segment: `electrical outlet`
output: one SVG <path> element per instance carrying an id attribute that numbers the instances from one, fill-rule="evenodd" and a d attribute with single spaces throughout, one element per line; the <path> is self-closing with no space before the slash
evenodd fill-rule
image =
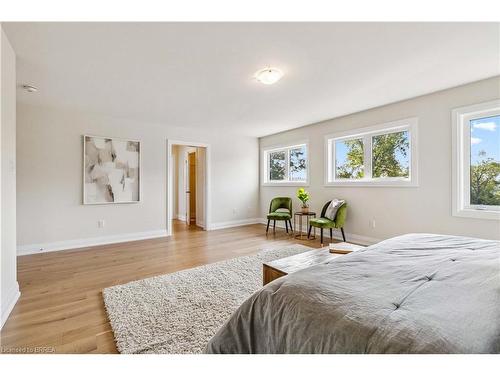
<path id="1" fill-rule="evenodd" d="M 105 221 L 101 219 L 102 220 L 98 220 L 98 228 L 104 228 L 105 226 Z"/>
<path id="2" fill-rule="evenodd" d="M 237 213 L 237 209 L 235 208 L 233 208 L 233 215 L 236 215 Z"/>
<path id="3" fill-rule="evenodd" d="M 376 228 L 376 222 L 374 218 L 371 220 L 371 228 L 374 229 Z"/>

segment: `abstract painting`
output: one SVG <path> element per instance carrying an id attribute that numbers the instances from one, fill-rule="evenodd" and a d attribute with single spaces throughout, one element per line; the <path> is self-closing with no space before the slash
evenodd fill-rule
<path id="1" fill-rule="evenodd" d="M 129 203 L 140 201 L 140 142 L 136 141 L 113 138 L 90 136 L 84 135 L 84 177 L 83 200 L 84 204 Z"/>

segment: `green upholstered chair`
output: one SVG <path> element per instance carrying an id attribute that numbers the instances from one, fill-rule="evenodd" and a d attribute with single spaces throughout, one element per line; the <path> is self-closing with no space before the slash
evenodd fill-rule
<path id="1" fill-rule="evenodd" d="M 327 209 L 331 201 L 328 201 L 324 206 L 322 210 L 319 218 L 311 218 L 309 224 L 308 237 L 309 239 L 312 227 L 320 228 L 320 233 L 321 243 L 323 246 L 323 229 L 328 228 L 330 229 L 330 238 L 333 239 L 333 228 L 340 229 L 342 234 L 343 239 L 344 243 L 346 240 L 343 228 L 346 219 L 347 209 L 347 203 L 343 204 L 338 210 L 334 221 L 327 218 L 325 216 Z"/>
<path id="2" fill-rule="evenodd" d="M 271 219 L 273 222 L 273 231 L 275 234 L 276 221 L 285 221 L 286 231 L 288 234 L 288 225 L 290 225 L 290 229 L 293 231 L 291 222 L 292 212 L 292 199 L 288 197 L 276 197 L 271 200 L 270 205 L 269 212 L 267 216 L 267 224 L 266 233 L 268 232 Z M 280 209 L 285 209 L 289 212 L 276 212 Z"/>

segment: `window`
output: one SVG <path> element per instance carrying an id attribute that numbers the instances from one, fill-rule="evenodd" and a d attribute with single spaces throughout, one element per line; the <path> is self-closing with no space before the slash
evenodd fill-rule
<path id="1" fill-rule="evenodd" d="M 354 138 L 352 139 L 335 141 L 335 171 L 336 179 L 360 179 L 364 177 L 364 149 L 363 138 Z"/>
<path id="2" fill-rule="evenodd" d="M 307 144 L 302 144 L 264 150 L 264 184 L 279 184 L 304 185 L 308 179 L 308 165 Z"/>
<path id="3" fill-rule="evenodd" d="M 407 179 L 410 177 L 409 170 L 409 161 L 410 147 L 409 130 L 391 133 L 374 136 L 371 138 L 372 142 L 372 178 L 398 178 Z"/>
<path id="4" fill-rule="evenodd" d="M 286 172 L 286 161 L 287 151 L 276 151 L 278 152 L 273 152 L 269 154 L 269 181 L 280 181 L 285 180 Z"/>
<path id="5" fill-rule="evenodd" d="M 457 216 L 490 219 L 500 219 L 500 100 L 454 109 L 453 115 L 453 215 Z"/>
<path id="6" fill-rule="evenodd" d="M 326 185 L 335 186 L 343 185 L 364 186 L 417 186 L 417 118 L 412 118 L 366 128 L 329 135 L 325 138 L 326 152 Z"/>

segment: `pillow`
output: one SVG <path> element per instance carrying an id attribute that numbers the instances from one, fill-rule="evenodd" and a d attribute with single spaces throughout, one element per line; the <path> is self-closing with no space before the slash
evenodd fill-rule
<path id="1" fill-rule="evenodd" d="M 325 217 L 333 221 L 335 220 L 338 210 L 341 206 L 345 204 L 345 200 L 343 200 L 333 199 L 329 205 L 325 213 Z"/>

